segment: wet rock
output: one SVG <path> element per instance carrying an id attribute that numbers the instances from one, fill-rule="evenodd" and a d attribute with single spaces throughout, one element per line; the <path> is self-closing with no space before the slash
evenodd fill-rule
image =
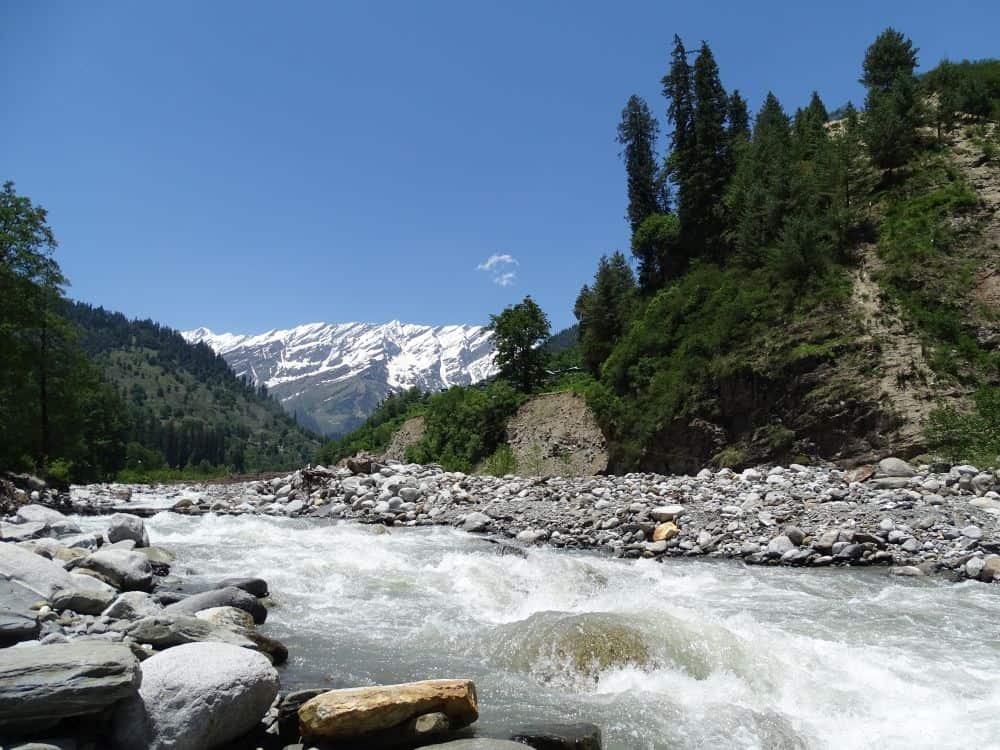
<path id="1" fill-rule="evenodd" d="M 481 532 L 485 530 L 489 527 L 493 520 L 490 516 L 480 512 L 473 512 L 466 515 L 462 523 L 462 529 L 469 532 Z"/>
<path id="2" fill-rule="evenodd" d="M 200 610 L 194 615 L 198 618 L 216 626 L 239 628 L 249 630 L 254 629 L 254 622 L 252 616 L 244 610 L 230 606 L 222 606 Z"/>
<path id="3" fill-rule="evenodd" d="M 510 740 L 523 743 L 537 750 L 601 750 L 602 746 L 601 729 L 595 725 L 588 723 L 573 723 L 569 724 L 551 723 L 529 724 L 515 729 L 510 734 Z"/>
<path id="4" fill-rule="evenodd" d="M 278 692 L 278 674 L 266 658 L 254 652 L 224 644 L 195 643 L 176 647 L 150 657 L 142 665 L 142 682 L 138 695 L 124 702 L 115 713 L 113 729 L 116 744 L 123 748 L 145 748 L 149 750 L 204 750 L 235 740 L 253 729 L 267 712 Z"/>
<path id="5" fill-rule="evenodd" d="M 235 577 L 221 580 L 215 587 L 219 589 L 231 587 L 237 588 L 247 592 L 258 598 L 263 598 L 268 596 L 269 590 L 267 582 L 261 578 L 253 577 Z"/>
<path id="6" fill-rule="evenodd" d="M 429 680 L 395 685 L 366 687 L 329 691 L 306 702 L 299 710 L 300 732 L 306 740 L 343 740 L 357 738 L 369 733 L 392 728 L 421 715 L 432 713 L 444 713 L 456 729 L 472 723 L 479 717 L 474 683 L 466 680 Z"/>
<path id="7" fill-rule="evenodd" d="M 43 646 L 30 646 L 5 650 L 0 659 L 0 730 L 28 722 L 49 721 L 74 716 L 96 713 L 135 693 L 140 681 L 139 662 L 127 647 L 103 643 L 79 641 L 74 643 Z"/>
<path id="8" fill-rule="evenodd" d="M 437 744 L 423 746 L 422 750 L 530 750 L 531 746 L 523 743 L 507 740 L 502 740 L 482 738 L 455 740 Z"/>
<path id="9" fill-rule="evenodd" d="M 114 619 L 136 619 L 161 613 L 163 609 L 148 593 L 135 591 L 122 593 L 101 613 L 105 616 Z"/>
<path id="10" fill-rule="evenodd" d="M 135 515 L 120 513 L 116 513 L 111 517 L 106 534 L 109 542 L 114 543 L 125 540 L 132 540 L 137 547 L 149 547 L 149 541 L 148 534 L 142 519 Z"/>
<path id="11" fill-rule="evenodd" d="M 916 566 L 897 566 L 895 567 L 891 567 L 889 571 L 891 575 L 902 577 L 921 577 L 925 576 L 924 570 Z"/>
<path id="12" fill-rule="evenodd" d="M 263 604 L 253 595 L 241 589 L 229 586 L 225 588 L 208 591 L 192 595 L 165 607 L 166 612 L 176 614 L 186 614 L 193 615 L 202 610 L 224 606 L 236 607 L 249 613 L 257 625 L 265 622 L 267 615 L 267 611 Z"/>
<path id="13" fill-rule="evenodd" d="M 118 588 L 127 591 L 148 591 L 152 589 L 153 579 L 152 567 L 148 558 L 141 553 L 123 549 L 100 549 L 81 561 L 81 567 L 94 571 L 102 575 Z"/>

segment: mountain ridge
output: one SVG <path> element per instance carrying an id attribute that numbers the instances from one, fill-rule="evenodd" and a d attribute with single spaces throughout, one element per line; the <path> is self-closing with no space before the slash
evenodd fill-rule
<path id="1" fill-rule="evenodd" d="M 392 320 L 386 323 L 345 322 L 341 323 L 316 322 L 254 334 L 217 333 L 205 326 L 180 333 L 190 343 L 204 343 L 225 359 L 239 376 L 246 376 L 256 385 L 264 385 L 302 424 L 327 435 L 343 434 L 361 423 L 387 395 L 412 388 L 435 392 L 456 385 L 470 385 L 494 375 L 492 336 L 486 327 L 467 324 L 433 326 Z"/>

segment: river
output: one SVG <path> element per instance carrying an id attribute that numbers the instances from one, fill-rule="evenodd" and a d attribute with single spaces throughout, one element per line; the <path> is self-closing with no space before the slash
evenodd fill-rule
<path id="1" fill-rule="evenodd" d="M 534 548 L 525 557 L 500 553 L 497 544 L 449 529 L 396 529 L 381 535 L 362 525 L 254 516 L 183 516 L 163 512 L 146 522 L 152 541 L 178 553 L 174 570 L 183 577 L 257 575 L 269 581 L 274 605 L 263 631 L 287 643 L 292 656 L 281 672 L 284 687 L 348 686 L 443 677 L 469 677 L 477 684 L 484 728 L 528 720 L 589 721 L 603 727 L 605 747 L 614 750 L 790 748 L 1000 748 L 1000 607 L 996 587 L 929 579 L 893 579 L 882 569 L 801 571 L 704 560 L 655 562 Z M 105 518 L 81 518 L 85 526 L 103 530 Z"/>

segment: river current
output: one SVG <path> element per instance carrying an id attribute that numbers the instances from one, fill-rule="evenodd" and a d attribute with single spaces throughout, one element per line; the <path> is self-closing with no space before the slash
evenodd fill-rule
<path id="1" fill-rule="evenodd" d="M 973 582 L 889 578 L 884 569 L 800 571 L 702 560 L 657 562 L 616 560 L 603 555 L 532 548 L 524 557 L 502 553 L 497 544 L 449 529 L 394 529 L 383 535 L 361 525 L 251 516 L 183 516 L 163 512 L 146 522 L 153 543 L 178 553 L 174 571 L 184 578 L 255 575 L 269 581 L 274 604 L 263 631 L 287 643 L 291 656 L 281 673 L 284 688 L 361 685 L 444 677 L 468 677 L 476 681 L 484 728 L 532 720 L 591 721 L 603 728 L 606 749 L 615 750 L 853 748 L 1000 748 L 1000 599 L 996 588 Z M 81 518 L 88 528 L 104 529 L 105 519 Z"/>

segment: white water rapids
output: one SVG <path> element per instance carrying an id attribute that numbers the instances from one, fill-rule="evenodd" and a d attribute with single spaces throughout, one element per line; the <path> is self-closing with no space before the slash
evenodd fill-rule
<path id="1" fill-rule="evenodd" d="M 281 671 L 284 688 L 358 685 L 443 677 L 469 677 L 477 683 L 484 726 L 535 720 L 590 721 L 602 726 L 606 749 L 623 750 L 726 748 L 879 748 L 1000 748 L 1000 590 L 979 583 L 889 578 L 884 569 L 801 571 L 707 561 L 629 561 L 537 548 L 523 557 L 499 554 L 496 544 L 448 529 L 396 529 L 382 536 L 361 525 L 247 516 L 193 517 L 162 513 L 147 521 L 152 541 L 179 554 L 173 570 L 180 577 L 254 575 L 268 580 L 275 605 L 263 630 L 289 645 L 290 661 Z M 560 645 L 580 632 L 615 640 L 640 657 L 600 669 L 574 662 Z M 107 519 L 85 518 L 86 527 L 103 529 Z"/>

